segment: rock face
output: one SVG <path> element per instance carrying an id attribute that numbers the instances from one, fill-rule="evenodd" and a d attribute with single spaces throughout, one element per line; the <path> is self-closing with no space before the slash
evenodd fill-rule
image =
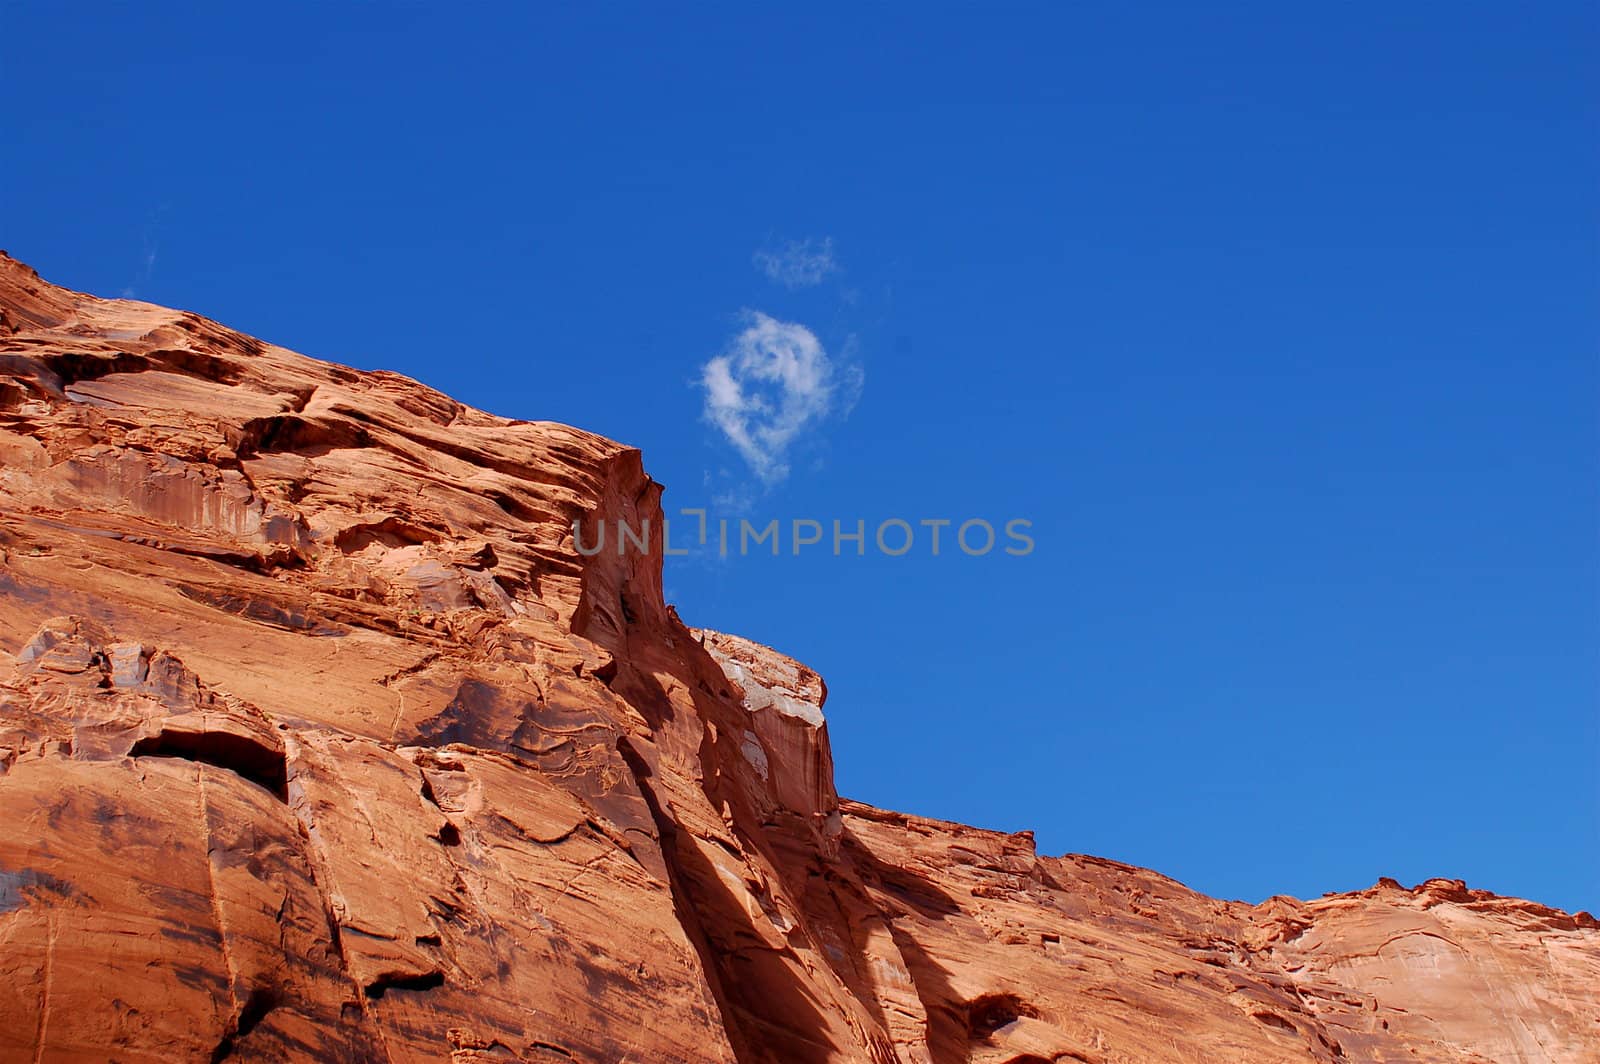
<path id="1" fill-rule="evenodd" d="M 811 822 L 819 832 L 828 856 L 835 856 L 842 827 L 838 797 L 834 789 L 832 760 L 822 708 L 826 699 L 826 686 L 820 676 L 803 664 L 756 643 L 735 636 L 709 631 L 694 633 L 726 675 L 745 694 L 741 702 L 748 714 L 749 726 L 740 740 L 740 749 L 756 775 L 765 783 L 772 810 L 795 814 Z"/>
<path id="2" fill-rule="evenodd" d="M 661 599 L 660 551 L 579 553 L 572 529 L 659 521 L 658 492 L 635 451 L 571 427 L 492 418 L 396 374 L 358 372 L 295 355 L 184 312 L 69 293 L 0 255 L 0 817 L 0 1059 L 39 1062 L 322 1061 L 977 1062 L 1600 1061 L 1600 926 L 1592 919 L 1439 881 L 1252 906 L 1207 898 L 1153 873 L 1089 857 L 1040 857 L 1030 839 L 880 811 L 835 795 L 819 677 L 802 665 L 744 639 L 688 629 Z"/>

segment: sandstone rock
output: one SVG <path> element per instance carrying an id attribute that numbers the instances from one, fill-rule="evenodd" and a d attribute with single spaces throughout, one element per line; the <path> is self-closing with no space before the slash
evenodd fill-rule
<path id="1" fill-rule="evenodd" d="M 820 676 L 806 666 L 771 649 L 736 636 L 701 629 L 694 634 L 742 695 L 741 704 L 749 716 L 749 725 L 738 748 L 767 788 L 767 794 L 777 808 L 813 821 L 830 849 L 842 829 L 833 782 L 833 763 L 822 708 L 826 700 L 826 687 Z"/>
<path id="2" fill-rule="evenodd" d="M 363 373 L 302 357 L 184 312 L 68 292 L 4 256 L 0 263 L 0 783 L 0 1059 L 42 1061 L 680 1061 L 797 1062 L 1600 1061 L 1600 927 L 1591 919 L 1441 881 L 1252 906 L 1206 898 L 1154 873 L 1088 857 L 1040 857 L 1031 839 L 875 810 L 835 795 L 820 677 L 792 659 L 740 638 L 686 628 L 661 597 L 660 551 L 580 555 L 572 528 L 660 525 L 659 491 L 634 450 L 564 425 L 496 419 L 393 373 Z"/>

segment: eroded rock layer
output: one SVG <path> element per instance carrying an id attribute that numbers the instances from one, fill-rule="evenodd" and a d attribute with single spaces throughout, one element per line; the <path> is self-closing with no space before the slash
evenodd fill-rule
<path id="1" fill-rule="evenodd" d="M 659 493 L 635 451 L 568 426 L 493 418 L 396 374 L 360 372 L 305 358 L 180 311 L 65 291 L 0 255 L 0 817 L 0 1059 L 43 1062 L 313 1061 L 958 1062 L 1600 1061 L 1600 929 L 1592 919 L 1439 881 L 1252 906 L 1206 898 L 1154 873 L 1088 857 L 1040 857 L 1027 834 L 1005 835 L 868 808 L 835 795 L 819 677 L 801 664 L 744 639 L 686 628 L 662 599 L 659 550 L 580 554 L 572 528 L 659 526 Z"/>

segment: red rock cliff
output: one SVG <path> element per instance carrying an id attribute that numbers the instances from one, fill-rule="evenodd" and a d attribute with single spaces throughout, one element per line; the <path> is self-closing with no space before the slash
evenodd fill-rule
<path id="1" fill-rule="evenodd" d="M 1594 920 L 1441 882 L 1250 906 L 1206 898 L 1154 873 L 1088 857 L 1041 857 L 1027 834 L 1003 835 L 842 802 L 834 792 L 820 678 L 800 664 L 743 639 L 687 629 L 662 599 L 658 553 L 577 552 L 572 526 L 659 523 L 658 492 L 635 451 L 572 427 L 493 418 L 396 374 L 358 372 L 296 355 L 184 312 L 66 292 L 0 255 L 0 815 L 0 1059 L 39 1062 L 311 1061 L 1170 1062 L 1600 1061 L 1600 930 Z"/>

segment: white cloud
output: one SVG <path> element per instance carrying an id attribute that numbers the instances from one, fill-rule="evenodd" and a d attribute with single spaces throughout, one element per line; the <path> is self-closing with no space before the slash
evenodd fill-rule
<path id="1" fill-rule="evenodd" d="M 153 270 L 157 260 L 157 245 L 155 239 L 155 224 L 153 220 L 146 228 L 144 239 L 144 250 L 141 261 L 142 265 L 134 282 L 123 289 L 120 297 L 126 299 L 135 299 L 137 294 L 137 286 L 148 282 L 153 275 Z"/>
<path id="2" fill-rule="evenodd" d="M 787 452 L 803 431 L 827 418 L 843 385 L 846 402 L 852 402 L 860 387 L 860 369 L 849 367 L 840 375 L 816 336 L 803 325 L 780 321 L 757 311 L 745 311 L 746 327 L 733 339 L 727 351 L 705 362 L 701 371 L 705 418 L 719 429 L 761 480 L 771 485 L 788 474 Z"/>
<path id="3" fill-rule="evenodd" d="M 793 290 L 817 285 L 829 274 L 839 269 L 833 257 L 832 238 L 825 237 L 819 240 L 809 238 L 803 241 L 790 241 L 777 251 L 765 249 L 758 250 L 753 257 L 756 265 L 772 280 Z"/>

